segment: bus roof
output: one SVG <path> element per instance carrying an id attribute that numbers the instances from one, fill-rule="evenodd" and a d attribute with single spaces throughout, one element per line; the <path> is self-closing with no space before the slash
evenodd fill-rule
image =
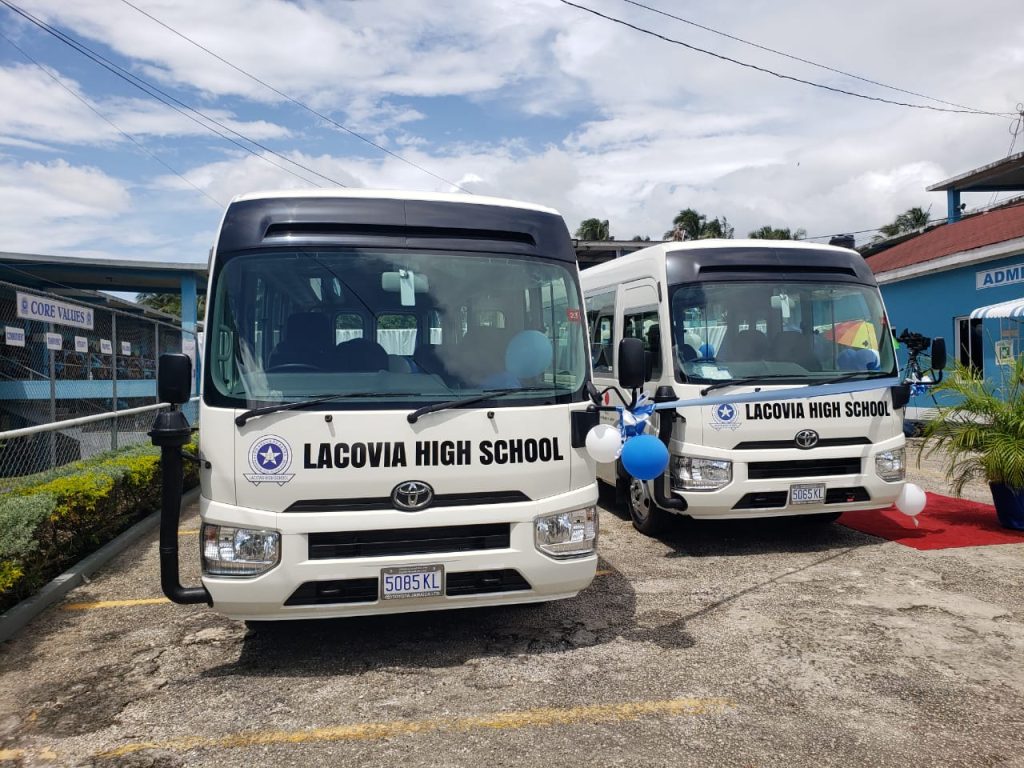
<path id="1" fill-rule="evenodd" d="M 447 202 L 466 204 L 486 205 L 535 211 L 560 216 L 557 210 L 544 206 L 510 199 L 462 193 L 428 192 L 405 190 L 373 189 L 362 188 L 348 189 L 327 189 L 260 191 L 238 195 L 231 200 L 232 204 L 238 202 L 282 198 L 336 198 Z"/>
<path id="2" fill-rule="evenodd" d="M 250 193 L 234 198 L 225 211 L 216 245 L 216 253 L 255 249 L 336 246 L 502 252 L 577 263 L 575 253 L 564 219 L 553 209 L 522 202 L 464 194 L 355 189 L 333 190 L 296 190 Z"/>
<path id="3" fill-rule="evenodd" d="M 781 277 L 801 279 L 833 279 L 876 285 L 874 276 L 861 255 L 856 251 L 840 247 L 799 241 L 744 239 L 707 239 L 699 240 L 661 243 L 584 270 L 580 273 L 584 284 L 611 284 L 631 279 L 636 272 L 664 274 L 669 284 L 714 280 L 777 280 Z"/>

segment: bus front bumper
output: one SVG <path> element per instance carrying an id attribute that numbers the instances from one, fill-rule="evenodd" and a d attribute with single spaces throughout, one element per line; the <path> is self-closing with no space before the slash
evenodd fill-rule
<path id="1" fill-rule="evenodd" d="M 559 560 L 540 552 L 534 544 L 534 521 L 535 517 L 596 505 L 596 484 L 540 501 L 513 504 L 431 509 L 412 515 L 402 512 L 287 514 L 237 508 L 201 499 L 201 515 L 205 523 L 273 529 L 281 532 L 281 559 L 277 566 L 260 576 L 247 578 L 203 575 L 203 583 L 212 597 L 214 609 L 230 618 L 244 620 L 278 620 L 324 618 L 425 611 L 548 601 L 572 597 L 588 586 L 596 575 L 597 553 Z M 509 523 L 509 546 L 498 549 L 372 557 L 312 558 L 309 544 L 310 534 L 334 531 L 373 530 L 413 531 L 425 527 L 486 524 Z M 384 569 L 414 566 L 443 566 L 444 595 L 383 599 L 380 588 Z"/>

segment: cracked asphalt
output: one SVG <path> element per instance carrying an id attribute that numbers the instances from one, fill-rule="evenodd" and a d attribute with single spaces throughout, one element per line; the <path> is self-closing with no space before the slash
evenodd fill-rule
<path id="1" fill-rule="evenodd" d="M 638 535 L 610 498 L 603 498 L 600 577 L 574 600 L 536 606 L 288 624 L 254 632 L 207 609 L 149 602 L 69 610 L 88 602 L 146 600 L 159 596 L 155 532 L 0 648 L 0 763 L 17 765 L 134 766 L 583 766 L 1024 766 L 1024 544 L 920 552 L 835 525 L 808 525 L 774 521 L 699 523 L 682 520 L 659 540 Z M 918 473 L 936 491 L 934 466 Z M 197 562 L 185 562 L 185 578 L 196 579 Z"/>

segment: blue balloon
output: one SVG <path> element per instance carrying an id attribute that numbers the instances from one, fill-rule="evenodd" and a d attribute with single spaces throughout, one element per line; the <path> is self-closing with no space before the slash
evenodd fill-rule
<path id="1" fill-rule="evenodd" d="M 515 376 L 521 379 L 528 379 L 539 375 L 545 371 L 551 363 L 553 356 L 553 351 L 551 341 L 544 333 L 536 330 L 525 330 L 515 335 L 510 341 L 506 349 L 505 360 L 506 369 Z"/>
<path id="2" fill-rule="evenodd" d="M 699 356 L 702 358 L 713 359 L 715 352 L 714 347 L 707 343 L 700 345 Z"/>
<path id="3" fill-rule="evenodd" d="M 622 448 L 621 457 L 622 464 L 629 474 L 638 479 L 644 481 L 655 479 L 663 473 L 668 466 L 669 454 L 664 444 L 654 435 L 645 434 L 628 439 Z"/>

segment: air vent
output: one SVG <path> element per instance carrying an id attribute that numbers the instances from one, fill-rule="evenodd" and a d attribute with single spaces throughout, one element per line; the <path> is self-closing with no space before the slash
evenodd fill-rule
<path id="1" fill-rule="evenodd" d="M 340 237 L 381 237 L 427 239 L 457 239 L 511 242 L 535 246 L 535 238 L 530 233 L 466 228 L 442 227 L 408 227 L 393 225 L 377 225 L 353 223 L 313 222 L 281 222 L 268 225 L 263 240 L 292 238 L 297 239 Z"/>

